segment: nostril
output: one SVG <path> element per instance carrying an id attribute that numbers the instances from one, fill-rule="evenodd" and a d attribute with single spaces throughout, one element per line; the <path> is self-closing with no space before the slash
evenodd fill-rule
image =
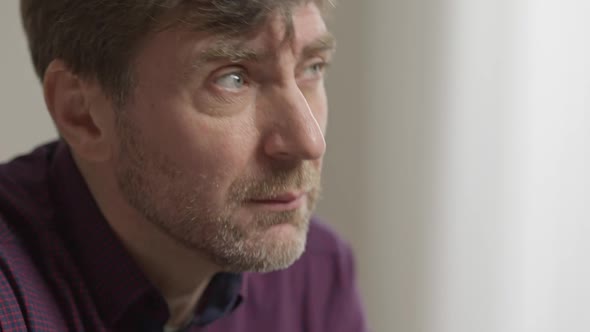
<path id="1" fill-rule="evenodd" d="M 321 158 L 325 151 L 326 144 L 321 132 L 315 131 L 315 132 L 296 130 L 292 127 L 286 130 L 276 130 L 270 135 L 265 138 L 264 147 L 264 151 L 268 156 L 277 159 L 311 160 Z"/>

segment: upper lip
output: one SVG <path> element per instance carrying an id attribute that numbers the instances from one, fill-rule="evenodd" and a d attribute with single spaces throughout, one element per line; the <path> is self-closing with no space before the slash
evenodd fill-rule
<path id="1" fill-rule="evenodd" d="M 287 192 L 267 197 L 253 198 L 252 201 L 257 202 L 266 202 L 287 203 L 298 199 L 306 193 L 303 191 L 290 191 L 292 192 Z"/>

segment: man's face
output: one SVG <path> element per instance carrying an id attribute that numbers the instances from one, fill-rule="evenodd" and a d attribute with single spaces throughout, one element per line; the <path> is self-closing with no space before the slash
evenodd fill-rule
<path id="1" fill-rule="evenodd" d="M 330 61 L 333 45 L 316 4 L 297 6 L 293 12 L 293 35 L 286 38 L 285 18 L 275 14 L 258 30 L 237 38 L 228 39 L 206 33 L 177 29 L 158 33 L 144 45 L 136 59 L 136 87 L 129 102 L 118 112 L 116 158 L 116 176 L 123 195 L 145 218 L 182 245 L 200 252 L 227 271 L 268 271 L 287 267 L 295 261 L 304 250 L 309 218 L 319 194 L 322 158 L 325 150 L 324 134 L 327 118 L 327 105 L 323 81 L 324 64 Z"/>

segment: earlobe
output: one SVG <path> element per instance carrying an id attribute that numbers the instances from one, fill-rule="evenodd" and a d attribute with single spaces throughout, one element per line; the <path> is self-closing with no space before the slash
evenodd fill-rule
<path id="1" fill-rule="evenodd" d="M 62 137 L 75 152 L 82 158 L 92 161 L 98 162 L 108 158 L 109 146 L 105 134 L 105 128 L 101 128 L 99 119 L 94 118 L 92 112 L 94 93 L 88 83 L 78 75 L 74 74 L 62 60 L 53 60 L 44 74 L 43 87 L 45 100 L 48 110 Z"/>

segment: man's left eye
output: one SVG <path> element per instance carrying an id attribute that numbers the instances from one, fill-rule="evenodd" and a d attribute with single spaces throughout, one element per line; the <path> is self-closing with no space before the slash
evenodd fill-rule
<path id="1" fill-rule="evenodd" d="M 318 78 L 322 76 L 323 76 L 327 63 L 323 62 L 317 62 L 305 68 L 305 69 L 302 74 L 303 78 L 306 79 L 311 79 Z"/>
<path id="2" fill-rule="evenodd" d="M 243 74 L 238 72 L 233 72 L 224 75 L 218 78 L 215 82 L 216 84 L 225 89 L 232 90 L 238 90 L 244 87 L 246 83 L 245 79 Z"/>

